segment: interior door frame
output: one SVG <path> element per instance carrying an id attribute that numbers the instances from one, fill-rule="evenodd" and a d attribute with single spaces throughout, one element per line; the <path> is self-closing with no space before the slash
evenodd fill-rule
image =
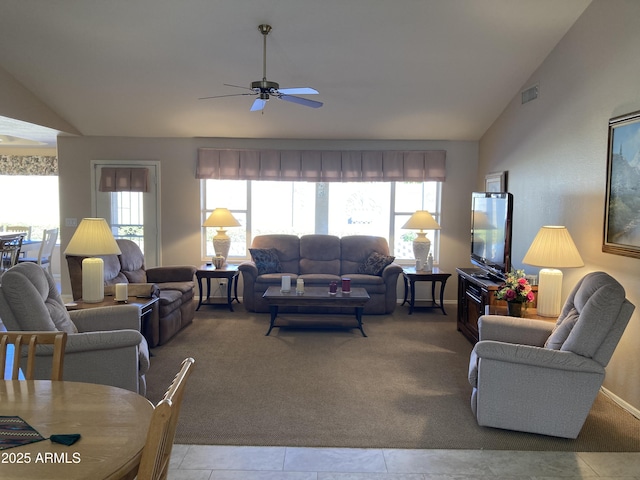
<path id="1" fill-rule="evenodd" d="M 152 267 L 162 265 L 161 225 L 161 207 L 160 200 L 161 196 L 160 187 L 161 184 L 160 179 L 161 172 L 160 167 L 160 161 L 148 160 L 91 160 L 91 211 L 93 216 L 97 216 L 97 172 L 99 168 L 108 167 L 137 168 L 135 167 L 153 167 L 156 173 L 155 178 L 150 180 L 154 181 L 155 189 L 155 217 L 156 229 L 155 233 L 156 253 L 155 258 L 149 258 L 145 253 L 145 267 Z"/>

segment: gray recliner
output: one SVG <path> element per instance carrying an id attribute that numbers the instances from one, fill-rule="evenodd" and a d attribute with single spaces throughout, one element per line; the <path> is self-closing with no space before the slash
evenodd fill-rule
<path id="1" fill-rule="evenodd" d="M 469 381 L 473 387 L 471 405 L 479 425 L 575 439 L 582 428 L 605 377 L 605 369 L 626 327 L 635 307 L 625 297 L 625 290 L 615 279 L 603 272 L 593 272 L 582 278 L 571 292 L 556 323 L 539 320 L 490 315 L 479 318 L 479 340 L 471 354 L 469 370 Z"/>
<path id="2" fill-rule="evenodd" d="M 37 264 L 23 263 L 13 267 L 3 275 L 0 287 L 0 319 L 8 331 L 67 331 L 64 367 L 64 380 L 110 385 L 123 388 L 145 395 L 146 391 L 145 374 L 149 368 L 149 353 L 147 344 L 140 331 L 140 320 L 138 307 L 133 305 L 103 307 L 67 312 L 52 277 Z M 50 378 L 50 362 L 37 362 L 41 367 L 36 366 L 35 378 L 42 379 Z M 43 346 L 41 355 L 52 355 L 52 350 Z"/>

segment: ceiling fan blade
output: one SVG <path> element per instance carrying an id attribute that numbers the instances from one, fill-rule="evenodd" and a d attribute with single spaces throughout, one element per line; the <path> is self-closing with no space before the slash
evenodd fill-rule
<path id="1" fill-rule="evenodd" d="M 290 95 L 300 95 L 319 94 L 318 90 L 308 87 L 296 87 L 294 88 L 279 88 L 278 91 L 283 94 Z"/>
<path id="2" fill-rule="evenodd" d="M 225 82 L 224 86 L 227 86 L 249 90 L 253 91 L 254 90 L 248 87 L 235 85 L 233 84 L 226 84 Z"/>
<path id="3" fill-rule="evenodd" d="M 277 98 L 287 101 L 314 108 L 320 108 L 324 103 L 312 100 L 310 100 L 305 98 L 288 95 L 278 95 Z"/>
<path id="4" fill-rule="evenodd" d="M 234 94 L 222 95 L 213 96 L 203 97 L 197 98 L 200 100 L 206 99 L 221 98 L 226 97 L 241 96 L 252 95 L 256 95 L 256 93 L 242 93 L 238 94 Z"/>
<path id="5" fill-rule="evenodd" d="M 251 109 L 250 107 L 250 111 L 259 111 L 263 110 L 265 106 L 267 101 L 263 99 L 259 98 L 255 98 L 257 99 L 253 102 Z"/>

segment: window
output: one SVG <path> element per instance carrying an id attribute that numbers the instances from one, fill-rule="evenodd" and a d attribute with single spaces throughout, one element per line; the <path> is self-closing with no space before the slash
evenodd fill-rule
<path id="1" fill-rule="evenodd" d="M 214 208 L 224 207 L 229 209 L 242 226 L 228 229 L 227 233 L 231 239 L 230 257 L 247 258 L 247 249 L 252 238 L 258 235 L 279 233 L 298 235 L 317 233 L 341 236 L 361 234 L 383 236 L 388 239 L 391 251 L 398 259 L 413 259 L 412 243 L 417 232 L 400 228 L 416 210 L 424 209 L 431 212 L 438 222 L 440 215 L 440 182 L 336 182 L 326 183 L 273 181 L 217 180 L 202 180 L 202 224 Z M 206 227 L 203 234 L 203 257 L 210 257 L 214 255 L 212 240 L 216 232 L 214 228 Z M 438 258 L 439 246 L 438 232 L 431 231 L 427 234 L 433 243 L 434 258 Z"/>
<path id="2" fill-rule="evenodd" d="M 0 226 L 17 225 L 31 226 L 31 240 L 41 240 L 45 229 L 60 228 L 59 215 L 58 176 L 52 175 L 45 176 L 33 175 L 4 175 L 0 177 L 2 184 L 0 191 L 0 201 L 3 206 L 0 216 Z M 36 196 L 31 192 L 37 192 Z"/>
<path id="3" fill-rule="evenodd" d="M 130 192 L 111 192 L 111 216 L 110 221 L 112 233 L 116 239 L 128 239 L 136 243 L 144 254 L 143 196 L 143 192 Z"/>

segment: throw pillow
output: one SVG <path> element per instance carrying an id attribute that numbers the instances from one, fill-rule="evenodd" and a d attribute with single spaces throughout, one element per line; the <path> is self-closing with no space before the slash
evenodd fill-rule
<path id="1" fill-rule="evenodd" d="M 282 271 L 276 248 L 262 249 L 250 248 L 249 250 L 253 261 L 255 262 L 259 275 L 270 273 L 277 273 Z"/>
<path id="2" fill-rule="evenodd" d="M 358 273 L 365 274 L 381 276 L 383 271 L 386 266 L 390 264 L 395 260 L 395 256 L 389 256 L 381 254 L 377 252 L 372 252 L 364 263 L 361 264 L 358 269 Z"/>

